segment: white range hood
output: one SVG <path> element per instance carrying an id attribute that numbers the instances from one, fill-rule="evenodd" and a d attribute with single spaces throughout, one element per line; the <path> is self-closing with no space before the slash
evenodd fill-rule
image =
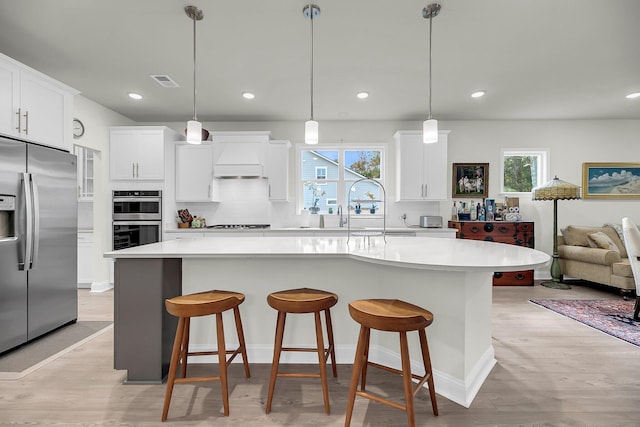
<path id="1" fill-rule="evenodd" d="M 239 143 L 225 143 L 220 145 L 221 153 L 214 165 L 214 175 L 216 178 L 229 179 L 255 179 L 264 178 L 264 167 L 261 153 L 255 149 L 255 144 Z"/>

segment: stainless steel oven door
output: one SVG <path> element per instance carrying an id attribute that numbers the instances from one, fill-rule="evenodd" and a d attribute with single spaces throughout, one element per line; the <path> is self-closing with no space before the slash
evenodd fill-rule
<path id="1" fill-rule="evenodd" d="M 153 243 L 161 241 L 161 221 L 113 221 L 113 250 L 117 250 Z"/>
<path id="2" fill-rule="evenodd" d="M 156 220 L 160 221 L 162 216 L 162 197 L 113 197 L 113 221 L 138 220 Z"/>

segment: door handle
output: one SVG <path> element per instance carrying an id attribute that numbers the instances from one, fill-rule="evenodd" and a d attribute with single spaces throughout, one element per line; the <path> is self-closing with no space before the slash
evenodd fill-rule
<path id="1" fill-rule="evenodd" d="M 32 252 L 31 269 L 35 266 L 38 259 L 39 248 L 40 232 L 40 215 L 39 192 L 38 186 L 36 178 L 38 176 L 31 174 L 31 181 L 33 197 L 33 215 L 34 220 L 33 241 L 33 248 Z"/>
<path id="2" fill-rule="evenodd" d="M 30 173 L 23 173 L 22 176 L 23 186 L 25 201 L 26 227 L 25 248 L 21 263 L 19 260 L 19 269 L 21 270 L 28 271 L 31 267 L 32 244 L 33 240 L 33 211 L 32 196 L 30 180 Z"/>
<path id="3" fill-rule="evenodd" d="M 21 112 L 21 108 L 18 108 L 17 113 L 16 113 L 18 117 L 18 124 L 16 128 L 14 128 L 20 132 L 21 132 L 21 119 L 22 117 Z"/>
<path id="4" fill-rule="evenodd" d="M 24 115 L 25 119 L 25 128 L 24 130 L 26 135 L 29 135 L 29 113 L 27 110 Z"/>

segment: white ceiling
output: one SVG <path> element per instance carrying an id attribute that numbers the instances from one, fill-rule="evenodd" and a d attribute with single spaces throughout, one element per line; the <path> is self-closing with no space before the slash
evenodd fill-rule
<path id="1" fill-rule="evenodd" d="M 201 0 L 0 0 L 0 51 L 81 91 L 84 96 L 139 122 L 184 121 L 193 114 L 193 25 L 182 9 L 189 3 L 203 8 L 205 18 L 197 23 L 198 53 L 198 117 L 203 121 L 307 120 L 310 104 L 309 83 L 310 25 L 301 12 L 306 1 Z M 625 99 L 627 93 L 640 92 L 640 0 L 441 0 L 442 10 L 433 21 L 433 116 L 438 119 L 640 119 L 640 99 Z M 318 120 L 424 120 L 428 110 L 428 22 L 421 14 L 429 0 L 316 0 L 322 15 L 314 22 L 315 70 L 314 116 Z M 152 74 L 168 74 L 181 87 L 165 89 L 148 77 Z M 470 93 L 478 89 L 488 90 L 485 98 L 471 99 Z M 126 96 L 131 90 L 143 94 L 144 100 L 135 102 Z M 251 102 L 240 97 L 242 91 L 254 91 L 257 97 Z M 372 95 L 366 100 L 357 100 L 354 94 L 363 89 Z"/>

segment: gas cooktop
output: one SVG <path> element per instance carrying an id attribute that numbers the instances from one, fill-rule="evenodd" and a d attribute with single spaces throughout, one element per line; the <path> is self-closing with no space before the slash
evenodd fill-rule
<path id="1" fill-rule="evenodd" d="M 208 226 L 205 228 L 214 229 L 224 229 L 236 230 L 259 229 L 265 229 L 270 228 L 270 224 L 219 224 L 215 225 Z"/>

